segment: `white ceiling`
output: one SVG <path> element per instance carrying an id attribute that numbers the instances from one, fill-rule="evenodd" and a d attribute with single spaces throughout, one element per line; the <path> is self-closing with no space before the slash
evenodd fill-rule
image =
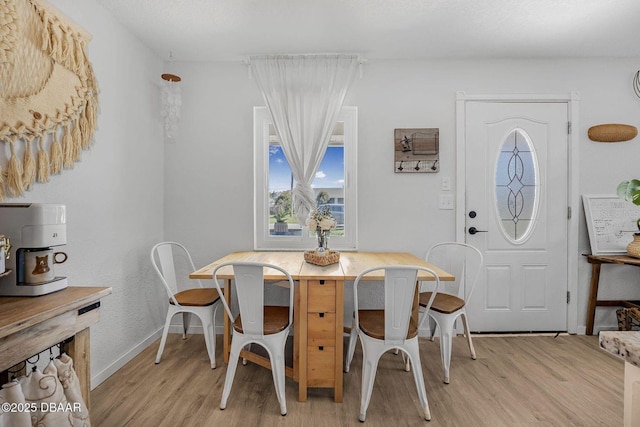
<path id="1" fill-rule="evenodd" d="M 96 0 L 160 56 L 168 58 L 170 50 L 177 61 L 196 61 L 240 60 L 251 54 L 284 53 L 358 53 L 369 59 L 490 58 L 542 58 L 607 56 L 612 57 L 640 57 L 640 0 Z"/>

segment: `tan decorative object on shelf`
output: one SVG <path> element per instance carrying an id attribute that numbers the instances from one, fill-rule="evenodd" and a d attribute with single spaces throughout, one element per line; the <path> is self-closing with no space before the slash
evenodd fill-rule
<path id="1" fill-rule="evenodd" d="M 339 262 L 340 257 L 340 253 L 337 251 L 328 250 L 323 253 L 320 253 L 315 250 L 309 250 L 304 252 L 304 257 L 305 261 L 315 265 L 324 266 L 334 264 Z"/>
<path id="2" fill-rule="evenodd" d="M 638 133 L 636 126 L 621 124 L 602 124 L 589 128 L 588 133 L 589 140 L 590 139 L 597 142 L 621 142 L 630 140 L 636 137 Z"/>
<path id="3" fill-rule="evenodd" d="M 633 237 L 633 241 L 629 243 L 627 247 L 627 251 L 628 255 L 636 258 L 640 258 L 640 233 L 635 233 Z"/>
<path id="4" fill-rule="evenodd" d="M 64 169 L 69 169 L 80 159 L 81 151 L 89 148 L 96 128 L 98 104 L 98 88 L 92 67 L 87 56 L 86 47 L 92 36 L 44 0 L 0 0 L 0 20 L 3 24 L 0 30 L 0 141 L 10 147 L 0 150 L 0 202 L 7 197 L 19 197 L 36 182 L 48 182 L 50 174 L 58 174 Z"/>

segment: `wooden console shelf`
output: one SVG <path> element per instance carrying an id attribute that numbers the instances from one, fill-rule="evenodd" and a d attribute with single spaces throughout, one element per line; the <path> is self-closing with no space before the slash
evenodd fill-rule
<path id="1" fill-rule="evenodd" d="M 89 327 L 99 321 L 99 300 L 112 293 L 110 287 L 69 287 L 47 295 L 35 297 L 0 297 L 0 372 L 4 371 L 34 355 L 64 341 L 63 350 L 73 359 L 74 367 L 82 389 L 82 395 L 87 407 L 90 408 L 90 344 Z"/>
<path id="2" fill-rule="evenodd" d="M 592 335 L 593 333 L 596 307 L 601 306 L 616 306 L 629 308 L 634 307 L 640 308 L 640 301 L 626 300 L 598 300 L 597 296 L 599 285 L 601 264 L 628 265 L 640 267 L 640 259 L 624 255 L 596 255 L 586 254 L 587 260 L 592 266 L 592 274 L 591 278 L 587 312 L 586 329 L 586 335 Z"/>

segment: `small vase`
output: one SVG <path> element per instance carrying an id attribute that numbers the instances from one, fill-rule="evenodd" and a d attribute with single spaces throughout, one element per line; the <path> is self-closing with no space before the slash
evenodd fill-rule
<path id="1" fill-rule="evenodd" d="M 328 253 L 329 249 L 328 246 L 328 242 L 330 234 L 330 230 L 323 230 L 319 228 L 316 229 L 316 234 L 318 242 L 318 246 L 316 250 L 319 254 L 323 254 Z"/>
<path id="2" fill-rule="evenodd" d="M 627 251 L 628 255 L 629 255 L 636 258 L 640 258 L 640 233 L 634 233 L 634 238 L 632 242 L 627 246 Z"/>

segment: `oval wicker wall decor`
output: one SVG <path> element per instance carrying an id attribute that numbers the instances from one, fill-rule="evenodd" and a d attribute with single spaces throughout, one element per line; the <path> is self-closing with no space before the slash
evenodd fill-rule
<path id="1" fill-rule="evenodd" d="M 603 124 L 589 128 L 588 133 L 589 140 L 590 139 L 597 142 L 619 142 L 631 140 L 637 136 L 638 132 L 637 128 L 635 126 L 622 124 Z"/>

